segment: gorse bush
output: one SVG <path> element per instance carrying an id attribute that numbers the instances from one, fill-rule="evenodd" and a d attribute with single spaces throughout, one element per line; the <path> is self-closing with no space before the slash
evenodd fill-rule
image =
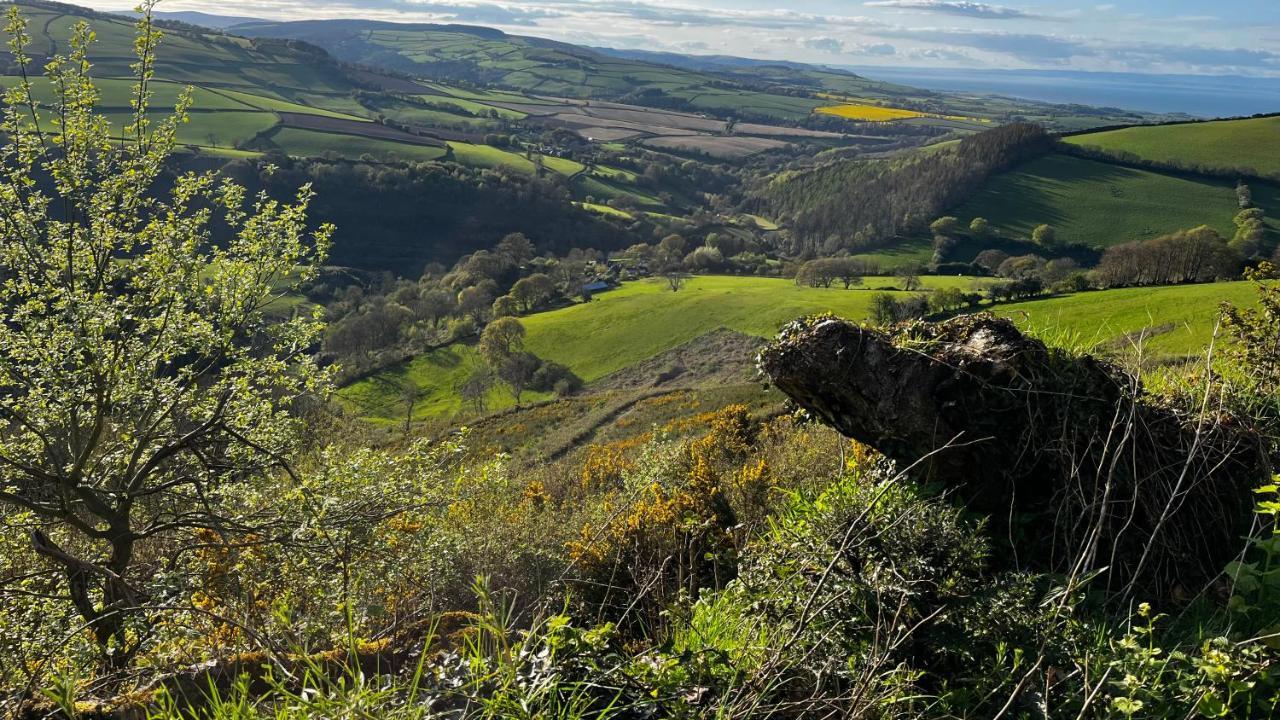
<path id="1" fill-rule="evenodd" d="M 754 542 L 730 598 L 739 621 L 749 621 L 771 638 L 742 672 L 769 675 L 777 693 L 768 699 L 783 716 L 808 713 L 862 716 L 927 714 L 931 708 L 954 707 L 974 715 L 998 711 L 988 703 L 1005 703 L 1014 683 L 1016 656 L 1032 656 L 1061 624 L 1052 620 L 1053 607 L 1043 605 L 1044 581 L 1016 573 L 996 573 L 988 567 L 989 548 L 978 527 L 961 518 L 960 511 L 940 501 L 919 496 L 885 467 L 873 462 L 857 466 L 845 478 L 818 494 L 796 496 L 779 514 L 772 528 Z"/>
<path id="2" fill-rule="evenodd" d="M 743 546 L 736 580 L 668 603 L 663 627 L 624 628 L 609 620 L 581 624 L 561 606 L 543 605 L 531 615 L 514 593 L 495 590 L 489 580 L 474 586 L 473 610 L 456 622 L 432 626 L 414 646 L 436 649 L 412 655 L 399 672 L 381 679 L 354 665 L 338 672 L 313 658 L 293 678 L 279 676 L 252 694 L 243 684 L 216 691 L 216 702 L 199 701 L 211 718 L 258 717 L 267 701 L 285 717 L 310 717 L 380 705 L 389 717 L 755 718 L 768 717 L 986 718 L 991 717 L 1270 717 L 1277 710 L 1277 654 L 1244 605 L 1187 623 L 1142 605 L 1120 620 L 1088 597 L 1088 587 L 1066 588 L 1054 578 L 1001 569 L 993 559 L 983 526 L 944 500 L 915 489 L 884 461 L 860 450 L 850 453 L 845 472 L 825 489 L 793 490 L 777 505 L 771 526 Z M 1263 585 L 1244 582 L 1236 586 L 1254 602 L 1274 602 L 1275 589 L 1255 594 Z M 1265 537 L 1254 558 L 1266 569 Z M 1273 514 L 1268 493 L 1259 509 Z M 1256 620 L 1274 624 L 1274 615 L 1263 613 Z"/>

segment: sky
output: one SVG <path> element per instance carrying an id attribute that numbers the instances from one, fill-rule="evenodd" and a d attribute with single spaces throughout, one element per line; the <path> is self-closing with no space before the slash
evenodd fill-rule
<path id="1" fill-rule="evenodd" d="M 1184 74 L 1221 74 L 1280 77 L 1280 0 L 1115 0 L 1103 3 L 1074 0 L 997 3 L 962 0 L 659 0 L 162 0 L 159 11 L 189 10 L 272 19 L 359 18 L 486 25 L 510 32 L 596 46 L 700 54 L 715 54 L 838 65 L 1071 70 Z M 121 0 L 80 0 L 99 9 L 121 9 Z"/>

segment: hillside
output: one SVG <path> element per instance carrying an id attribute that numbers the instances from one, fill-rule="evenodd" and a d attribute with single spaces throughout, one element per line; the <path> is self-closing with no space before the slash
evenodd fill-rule
<path id="1" fill-rule="evenodd" d="M 961 225 L 943 259 L 967 264 L 986 248 L 1017 255 L 1032 253 L 1049 256 L 1064 252 L 1088 266 L 1097 260 L 1097 250 L 1207 225 L 1229 240 L 1236 233 L 1235 219 L 1241 208 L 1236 176 L 1223 172 L 1196 172 L 1157 162 L 1146 168 L 1129 157 L 1089 150 L 1075 143 L 1065 144 L 1034 125 L 1009 125 L 879 162 L 839 159 L 805 170 L 779 174 L 757 184 L 753 197 L 760 209 L 789 227 L 798 243 L 828 255 L 843 250 L 886 268 L 928 264 L 935 259 L 930 222 L 943 216 L 955 216 Z M 1250 203 L 1263 213 L 1258 253 L 1268 257 L 1280 241 L 1280 186 L 1265 180 L 1248 181 Z M 1030 243 L 1033 231 L 1042 224 L 1053 228 L 1057 245 L 1045 249 Z M 1244 156 L 1255 145 L 1247 133 L 1224 144 L 1224 153 Z M 984 237 L 967 232 L 971 220 L 987 219 L 990 229 Z M 1167 153 L 1180 153 L 1184 145 L 1170 144 Z M 1065 138 L 1075 142 L 1092 135 Z"/>
<path id="2" fill-rule="evenodd" d="M 1147 360 L 1165 361 L 1202 355 L 1213 337 L 1219 316 L 1218 309 L 1223 302 L 1248 307 L 1256 299 L 1254 286 L 1246 281 L 1156 288 L 1128 288 L 1080 293 L 1066 296 L 999 305 L 992 309 L 995 313 L 1012 319 L 1038 336 L 1075 348 L 1088 348 L 1106 354 L 1129 355 L 1141 351 Z"/>
<path id="3" fill-rule="evenodd" d="M 250 40 L 176 24 L 163 26 L 178 56 L 152 81 L 150 58 L 164 46 L 145 18 L 138 29 L 136 115 L 178 100 L 182 116 L 120 133 L 130 106 L 121 20 L 39 3 L 36 37 L 53 44 L 77 17 L 104 25 L 96 80 L 81 23 L 70 55 L 28 57 L 26 22 L 14 8 L 0 159 L 0 710 L 11 720 L 810 720 L 1272 718 L 1280 715 L 1280 283 L 1271 248 L 1278 188 L 1267 181 L 1158 169 L 1065 145 L 1040 123 L 947 114 L 923 103 L 802 89 L 814 68 L 716 62 L 719 91 L 828 103 L 793 124 L 609 100 L 546 96 L 346 64 L 303 40 Z M 1093 247 L 1204 220 L 1219 225 L 1238 207 L 1230 241 L 1205 226 L 1100 250 Z M 904 258 L 926 250 L 931 264 L 886 275 L 850 252 Z M 1016 15 L 1010 7 L 908 2 L 902 8 Z M 751 10 L 761 31 L 791 11 Z M 939 216 L 967 204 L 995 221 Z M 186 121 L 183 72 L 200 106 Z M 289 79 L 291 61 L 317 76 Z M 973 264 L 950 261 L 985 247 Z"/>
<path id="4" fill-rule="evenodd" d="M 182 128 L 180 140 L 192 148 L 216 156 L 241 158 L 275 150 L 299 157 L 369 157 L 382 162 L 449 160 L 474 168 L 502 168 L 527 175 L 541 167 L 569 178 L 585 170 L 582 165 L 553 155 L 541 161 L 518 145 L 504 148 L 485 145 L 485 134 L 506 129 L 505 121 L 524 119 L 529 113 L 504 108 L 499 103 L 538 102 L 522 96 L 467 91 L 444 85 L 424 86 L 401 78 L 346 66 L 318 47 L 292 40 L 250 39 L 182 24 L 163 24 L 164 39 L 156 73 L 154 112 L 159 116 L 172 106 L 184 85 L 196 87 L 191 122 Z M 101 106 L 120 126 L 128 110 L 134 26 L 131 20 L 72 6 L 31 0 L 21 4 L 33 30 L 36 46 L 51 52 L 64 48 L 73 24 L 86 19 L 97 35 L 90 54 L 103 94 Z M 0 83 L 16 80 L 0 77 Z"/>
<path id="5" fill-rule="evenodd" d="M 258 96 L 287 100 L 304 105 L 341 112 L 353 108 L 348 95 L 357 86 L 324 51 L 303 44 L 264 39 L 252 40 L 186 25 L 166 26 L 165 51 L 158 56 L 156 74 L 158 79 L 180 83 L 193 83 L 206 88 L 246 92 Z M 96 41 L 90 53 L 96 76 L 106 78 L 130 76 L 133 56 L 134 21 L 115 15 L 100 13 L 80 7 L 38 0 L 23 0 L 19 4 L 30 23 L 34 50 L 43 54 L 64 53 L 71 28 L 80 20 L 89 20 L 96 34 Z"/>
<path id="6" fill-rule="evenodd" d="M 626 283 L 621 289 L 599 295 L 591 302 L 521 318 L 528 332 L 526 347 L 542 358 L 565 364 L 588 383 L 630 367 L 721 327 L 759 337 L 770 337 L 784 324 L 802 315 L 829 311 L 850 318 L 867 318 L 873 293 L 864 289 L 840 290 L 801 287 L 786 279 L 702 276 L 692 279 L 685 288 L 673 294 L 660 280 Z M 455 390 L 480 362 L 471 346 L 456 344 L 424 354 L 408 365 L 345 387 L 340 396 L 361 414 L 385 418 L 399 418 L 403 412 L 400 390 L 406 378 L 415 381 L 421 393 L 417 411 L 423 418 L 454 414 L 462 407 Z M 922 278 L 926 287 L 971 287 L 973 278 Z M 893 288 L 897 281 L 893 278 L 866 278 L 865 288 Z M 500 407 L 512 402 L 496 389 L 491 396 L 491 406 Z"/>
<path id="7" fill-rule="evenodd" d="M 830 149 L 869 155 L 902 151 L 946 133 L 969 133 L 988 128 L 1006 116 L 1041 112 L 1044 108 L 1014 107 L 1003 101 L 936 94 L 867 80 L 850 73 L 797 64 L 715 64 L 699 70 L 606 55 L 592 50 L 473 27 L 332 21 L 232 24 L 231 33 L 290 36 L 289 40 L 247 37 L 169 23 L 158 73 L 156 110 L 173 102 L 184 83 L 197 88 L 191 122 L 182 127 L 179 139 L 197 154 L 223 161 L 253 161 L 273 153 L 322 162 L 358 160 L 377 164 L 456 163 L 474 171 L 498 170 L 565 189 L 565 215 L 594 214 L 597 222 L 666 224 L 702 209 L 710 194 L 731 192 L 743 177 Z M 91 56 L 103 81 L 103 108 L 119 127 L 126 123 L 129 85 L 127 80 L 132 23 L 120 17 L 34 0 L 27 6 L 39 43 L 59 48 L 73 22 L 88 18 L 99 37 Z M 457 255 L 434 250 L 408 252 L 408 267 L 420 267 L 428 259 L 453 260 Z M 380 251 L 376 265 L 361 263 L 359 253 L 338 252 L 340 259 L 379 269 L 403 265 Z M 343 214 L 345 227 L 386 225 L 375 218 Z M 686 164 L 689 159 L 730 169 L 709 171 Z M 579 99 L 583 96 L 634 100 L 638 104 Z M 606 249 L 628 241 L 592 243 Z"/>
<path id="8" fill-rule="evenodd" d="M 182 128 L 182 143 L 221 155 L 230 155 L 286 126 L 327 128 L 357 136 L 370 136 L 390 129 L 373 127 L 369 113 L 351 98 L 359 84 L 345 69 L 322 50 L 300 43 L 265 39 L 253 40 L 184 25 L 163 24 L 164 39 L 157 63 L 153 111 L 159 116 L 172 106 L 184 85 L 196 87 L 191 123 Z M 19 3 L 32 31 L 34 47 L 43 54 L 64 51 L 73 25 L 87 20 L 96 35 L 89 53 L 96 77 L 101 79 L 101 108 L 118 123 L 129 108 L 134 21 L 69 5 L 32 0 Z M 37 82 L 37 91 L 47 96 L 48 91 Z M 13 83 L 13 77 L 4 77 L 0 82 Z"/>
<path id="9" fill-rule="evenodd" d="M 671 105 L 674 109 L 716 111 L 739 108 L 744 115 L 756 115 L 776 120 L 802 120 L 825 102 L 818 99 L 785 96 L 748 89 L 714 88 L 717 78 L 704 72 L 624 58 L 610 57 L 590 49 L 538 38 L 509 35 L 496 30 L 479 27 L 359 21 L 326 20 L 285 23 L 253 23 L 235 26 L 235 32 L 251 36 L 296 38 L 328 48 L 337 56 L 348 61 L 368 65 L 378 65 L 425 78 L 499 86 L 531 94 L 590 99 L 643 99 Z M 864 93 L 869 91 L 883 98 L 891 88 L 847 74 L 830 73 L 844 81 L 832 88 L 820 83 L 818 88 Z"/>
<path id="10" fill-rule="evenodd" d="M 1190 170 L 1202 169 L 1223 172 L 1241 172 L 1280 179 L 1280 115 L 1256 118 L 1150 126 L 1139 126 L 1070 136 L 1064 140 L 1073 145 L 1118 154 L 1123 157 L 1180 167 Z"/>
<path id="11" fill-rule="evenodd" d="M 320 45 L 345 61 L 390 68 L 413 76 L 479 85 L 492 85 L 533 95 L 612 100 L 749 121 L 812 124 L 815 109 L 848 103 L 898 107 L 922 113 L 903 125 L 962 131 L 981 130 L 983 121 L 1002 121 L 1016 116 L 1072 128 L 1141 121 L 1145 115 L 1114 111 L 1101 112 L 987 97 L 942 94 L 874 80 L 846 71 L 797 63 L 770 63 L 732 59 L 712 59 L 587 48 L 539 38 L 511 35 L 489 28 L 454 25 L 407 24 L 356 20 L 328 20 L 278 23 L 249 23 L 235 26 L 233 31 L 255 37 L 289 37 Z"/>
<path id="12" fill-rule="evenodd" d="M 1060 242 L 1100 247 L 1151 238 L 1200 225 L 1209 225 L 1228 238 L 1234 231 L 1232 219 L 1239 211 L 1234 183 L 1174 176 L 1052 153 L 992 178 L 960 206 L 948 212 L 966 224 L 975 217 L 985 217 L 1000 235 L 1012 238 L 1029 238 L 1035 226 L 1046 223 L 1054 227 Z M 1268 214 L 1271 231 L 1280 230 L 1280 189 L 1260 184 L 1253 188 L 1254 202 Z"/>
<path id="13" fill-rule="evenodd" d="M 800 287 L 790 280 L 700 275 L 675 294 L 659 281 L 634 282 L 589 302 L 521 318 L 527 330 L 526 347 L 540 357 L 566 365 L 588 383 L 634 367 L 694 339 L 723 328 L 758 337 L 772 337 L 782 325 L 800 316 L 828 312 L 858 321 L 869 317 L 873 288 L 894 289 L 896 278 L 867 278 L 863 288 L 849 290 Z M 1219 302 L 1249 303 L 1253 289 L 1247 282 L 1170 288 L 1099 291 L 1051 299 L 994 306 L 995 312 L 1012 317 L 1048 338 L 1071 338 L 1071 344 L 1121 351 L 1122 340 L 1147 328 L 1159 328 L 1148 348 L 1154 356 L 1177 357 L 1198 353 L 1208 342 Z M 373 419 L 394 422 L 404 418 L 403 387 L 411 380 L 419 391 L 414 417 L 439 420 L 464 410 L 456 389 L 481 363 L 472 346 L 456 344 L 423 354 L 412 362 L 344 387 L 339 396 L 352 411 Z M 952 287 L 968 290 L 991 280 L 960 277 L 923 277 L 925 290 Z M 489 397 L 489 409 L 509 407 L 513 401 L 498 389 Z M 525 399 L 535 401 L 551 397 L 529 393 Z"/>
<path id="14" fill-rule="evenodd" d="M 189 122 L 180 126 L 178 137 L 188 153 L 181 162 L 201 168 L 222 166 L 254 188 L 289 193 L 306 181 L 321 189 L 327 219 L 339 224 L 332 260 L 359 268 L 417 274 L 428 261 L 451 263 L 475 245 L 488 245 L 508 232 L 528 231 L 549 250 L 563 252 L 572 246 L 609 248 L 632 241 L 617 221 L 574 205 L 574 200 L 616 201 L 634 209 L 625 219 L 645 221 L 644 211 L 677 212 L 699 201 L 673 180 L 661 192 L 639 186 L 639 174 L 589 154 L 592 167 L 539 143 L 542 125 L 529 132 L 527 143 L 494 133 L 529 114 L 497 106 L 501 102 L 529 100 L 523 96 L 462 89 L 438 83 L 430 86 L 340 63 L 318 47 L 292 40 L 249 39 L 183 24 L 161 22 L 162 38 L 155 79 L 151 83 L 153 120 L 167 115 L 186 86 L 195 89 Z M 21 4 L 39 53 L 65 49 L 73 25 L 86 20 L 96 34 L 89 54 L 101 94 L 99 107 L 118 135 L 130 119 L 133 20 L 73 6 L 32 0 Z M 288 189 L 259 170 L 267 159 L 283 169 L 294 185 Z M 33 94 L 45 104 L 53 97 L 49 84 L 37 79 Z M 0 86 L 16 83 L 14 75 L 0 75 Z M 502 177 L 485 178 L 493 170 Z"/>

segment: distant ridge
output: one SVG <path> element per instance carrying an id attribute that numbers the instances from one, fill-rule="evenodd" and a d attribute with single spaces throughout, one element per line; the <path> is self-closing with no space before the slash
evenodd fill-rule
<path id="1" fill-rule="evenodd" d="M 479 26 L 456 24 L 416 23 L 354 19 L 320 19 L 282 22 L 254 20 L 230 26 L 236 33 L 257 36 L 275 33 L 285 37 L 294 37 L 300 34 L 319 36 L 327 35 L 331 36 L 356 33 L 372 30 L 389 30 L 409 32 L 444 32 L 465 34 L 488 39 L 504 39 L 509 35 L 497 29 Z"/>
<path id="2" fill-rule="evenodd" d="M 195 11 L 158 11 L 153 13 L 155 19 L 178 22 L 220 30 L 224 30 L 236 25 L 263 21 L 258 18 L 243 16 L 225 16 Z M 123 13 L 132 16 L 136 16 L 133 12 Z"/>
<path id="3" fill-rule="evenodd" d="M 835 73 L 863 77 L 847 69 L 815 64 L 781 60 L 769 60 L 727 55 L 701 55 L 592 46 L 590 49 L 608 56 L 661 64 L 692 70 L 707 71 L 764 67 L 777 67 L 795 70 L 806 70 L 819 69 Z"/>

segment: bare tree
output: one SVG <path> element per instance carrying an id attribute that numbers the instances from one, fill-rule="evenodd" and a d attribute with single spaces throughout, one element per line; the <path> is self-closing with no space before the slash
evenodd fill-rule
<path id="1" fill-rule="evenodd" d="M 467 378 L 458 388 L 459 397 L 478 414 L 483 413 L 487 408 L 488 394 L 494 383 L 493 373 L 486 367 L 480 367 Z"/>
<path id="2" fill-rule="evenodd" d="M 505 383 L 518 408 L 521 402 L 522 395 L 532 382 L 543 362 L 535 355 L 528 352 L 516 352 L 511 355 L 501 362 L 496 369 L 497 376 Z"/>
<path id="3" fill-rule="evenodd" d="M 414 411 L 420 392 L 418 385 L 412 379 L 406 378 L 401 387 L 402 396 L 405 404 L 406 410 L 404 432 L 407 437 L 411 430 Z"/>
<path id="4" fill-rule="evenodd" d="M 673 268 L 662 271 L 661 275 L 672 292 L 677 292 L 683 288 L 690 278 L 690 274 L 682 270 Z"/>

